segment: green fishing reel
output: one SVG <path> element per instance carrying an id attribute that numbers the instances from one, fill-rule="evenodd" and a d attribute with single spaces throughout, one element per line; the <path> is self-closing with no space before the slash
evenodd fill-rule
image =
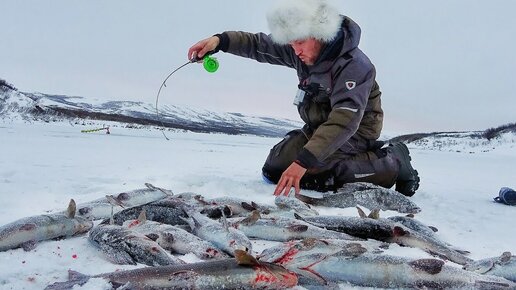
<path id="1" fill-rule="evenodd" d="M 213 73 L 217 71 L 219 67 L 219 63 L 218 60 L 210 55 L 206 55 L 203 59 L 203 66 L 206 71 L 210 73 Z"/>

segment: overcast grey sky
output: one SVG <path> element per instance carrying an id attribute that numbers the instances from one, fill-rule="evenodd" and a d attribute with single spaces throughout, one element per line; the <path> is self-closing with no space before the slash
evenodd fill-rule
<path id="1" fill-rule="evenodd" d="M 261 31 L 268 32 L 265 15 L 273 0 L 249 1 L 226 0 L 210 1 L 136 1 L 130 0 L 88 1 L 52 0 L 1 0 L 0 35 L 0 76 L 24 91 L 62 94 L 109 100 L 133 100 L 154 103 L 158 88 L 169 72 L 187 61 L 187 49 L 200 39 L 227 30 Z M 425 1 L 403 0 L 348 0 L 334 2 L 342 13 L 354 19 L 362 28 L 361 48 L 377 67 L 377 78 L 383 92 L 382 100 L 385 113 L 385 130 L 402 133 L 459 130 L 481 130 L 516 121 L 516 78 L 516 49 L 516 0 L 441 0 Z M 220 69 L 214 74 L 206 73 L 200 65 L 189 65 L 175 74 L 169 81 L 160 98 L 160 104 L 186 105 L 214 110 L 299 119 L 292 101 L 297 89 L 296 73 L 291 69 L 259 63 L 219 52 Z"/>

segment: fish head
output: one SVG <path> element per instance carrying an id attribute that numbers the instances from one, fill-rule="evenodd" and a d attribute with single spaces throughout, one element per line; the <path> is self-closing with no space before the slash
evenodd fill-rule
<path id="1" fill-rule="evenodd" d="M 74 223 L 74 228 L 75 234 L 80 234 L 88 232 L 93 226 L 93 222 L 90 220 L 86 218 L 80 217 L 76 217 L 73 219 Z"/>

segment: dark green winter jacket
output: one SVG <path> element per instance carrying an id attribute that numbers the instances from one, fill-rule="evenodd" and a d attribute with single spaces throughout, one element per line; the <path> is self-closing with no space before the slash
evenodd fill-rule
<path id="1" fill-rule="evenodd" d="M 343 16 L 342 30 L 338 34 L 335 40 L 324 45 L 316 62 L 311 66 L 305 65 L 296 55 L 290 45 L 279 45 L 274 43 L 269 35 L 262 33 L 253 34 L 245 32 L 229 31 L 217 35 L 221 40 L 218 48 L 222 51 L 267 63 L 281 65 L 296 69 L 300 81 L 299 87 L 309 92 L 298 106 L 298 110 L 302 119 L 306 123 L 305 130 L 309 136 L 309 140 L 297 158 L 305 168 L 316 168 L 325 163 L 325 159 L 338 150 L 351 154 L 367 151 L 367 145 L 372 143 L 379 138 L 383 122 L 383 113 L 380 99 L 381 93 L 375 80 L 376 70 L 368 58 L 358 47 L 361 32 L 359 26 L 349 18 Z"/>

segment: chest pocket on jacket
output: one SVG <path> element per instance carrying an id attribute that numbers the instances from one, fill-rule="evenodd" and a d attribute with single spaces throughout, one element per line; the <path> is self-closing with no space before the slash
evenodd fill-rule
<path id="1" fill-rule="evenodd" d="M 300 103 L 297 107 L 299 114 L 303 120 L 311 129 L 315 130 L 323 123 L 327 121 L 331 110 L 330 96 L 326 90 L 322 88 L 315 93 L 307 93 L 303 102 Z"/>
<path id="2" fill-rule="evenodd" d="M 321 82 L 314 82 L 316 78 L 312 77 L 312 82 L 307 85 L 301 85 L 298 87 L 306 92 L 304 100 L 298 106 L 298 111 L 302 120 L 312 129 L 316 130 L 322 123 L 326 122 L 331 111 L 331 105 L 329 97 L 331 94 L 331 89 L 329 85 L 329 81 L 324 78 L 319 78 L 316 80 Z"/>

